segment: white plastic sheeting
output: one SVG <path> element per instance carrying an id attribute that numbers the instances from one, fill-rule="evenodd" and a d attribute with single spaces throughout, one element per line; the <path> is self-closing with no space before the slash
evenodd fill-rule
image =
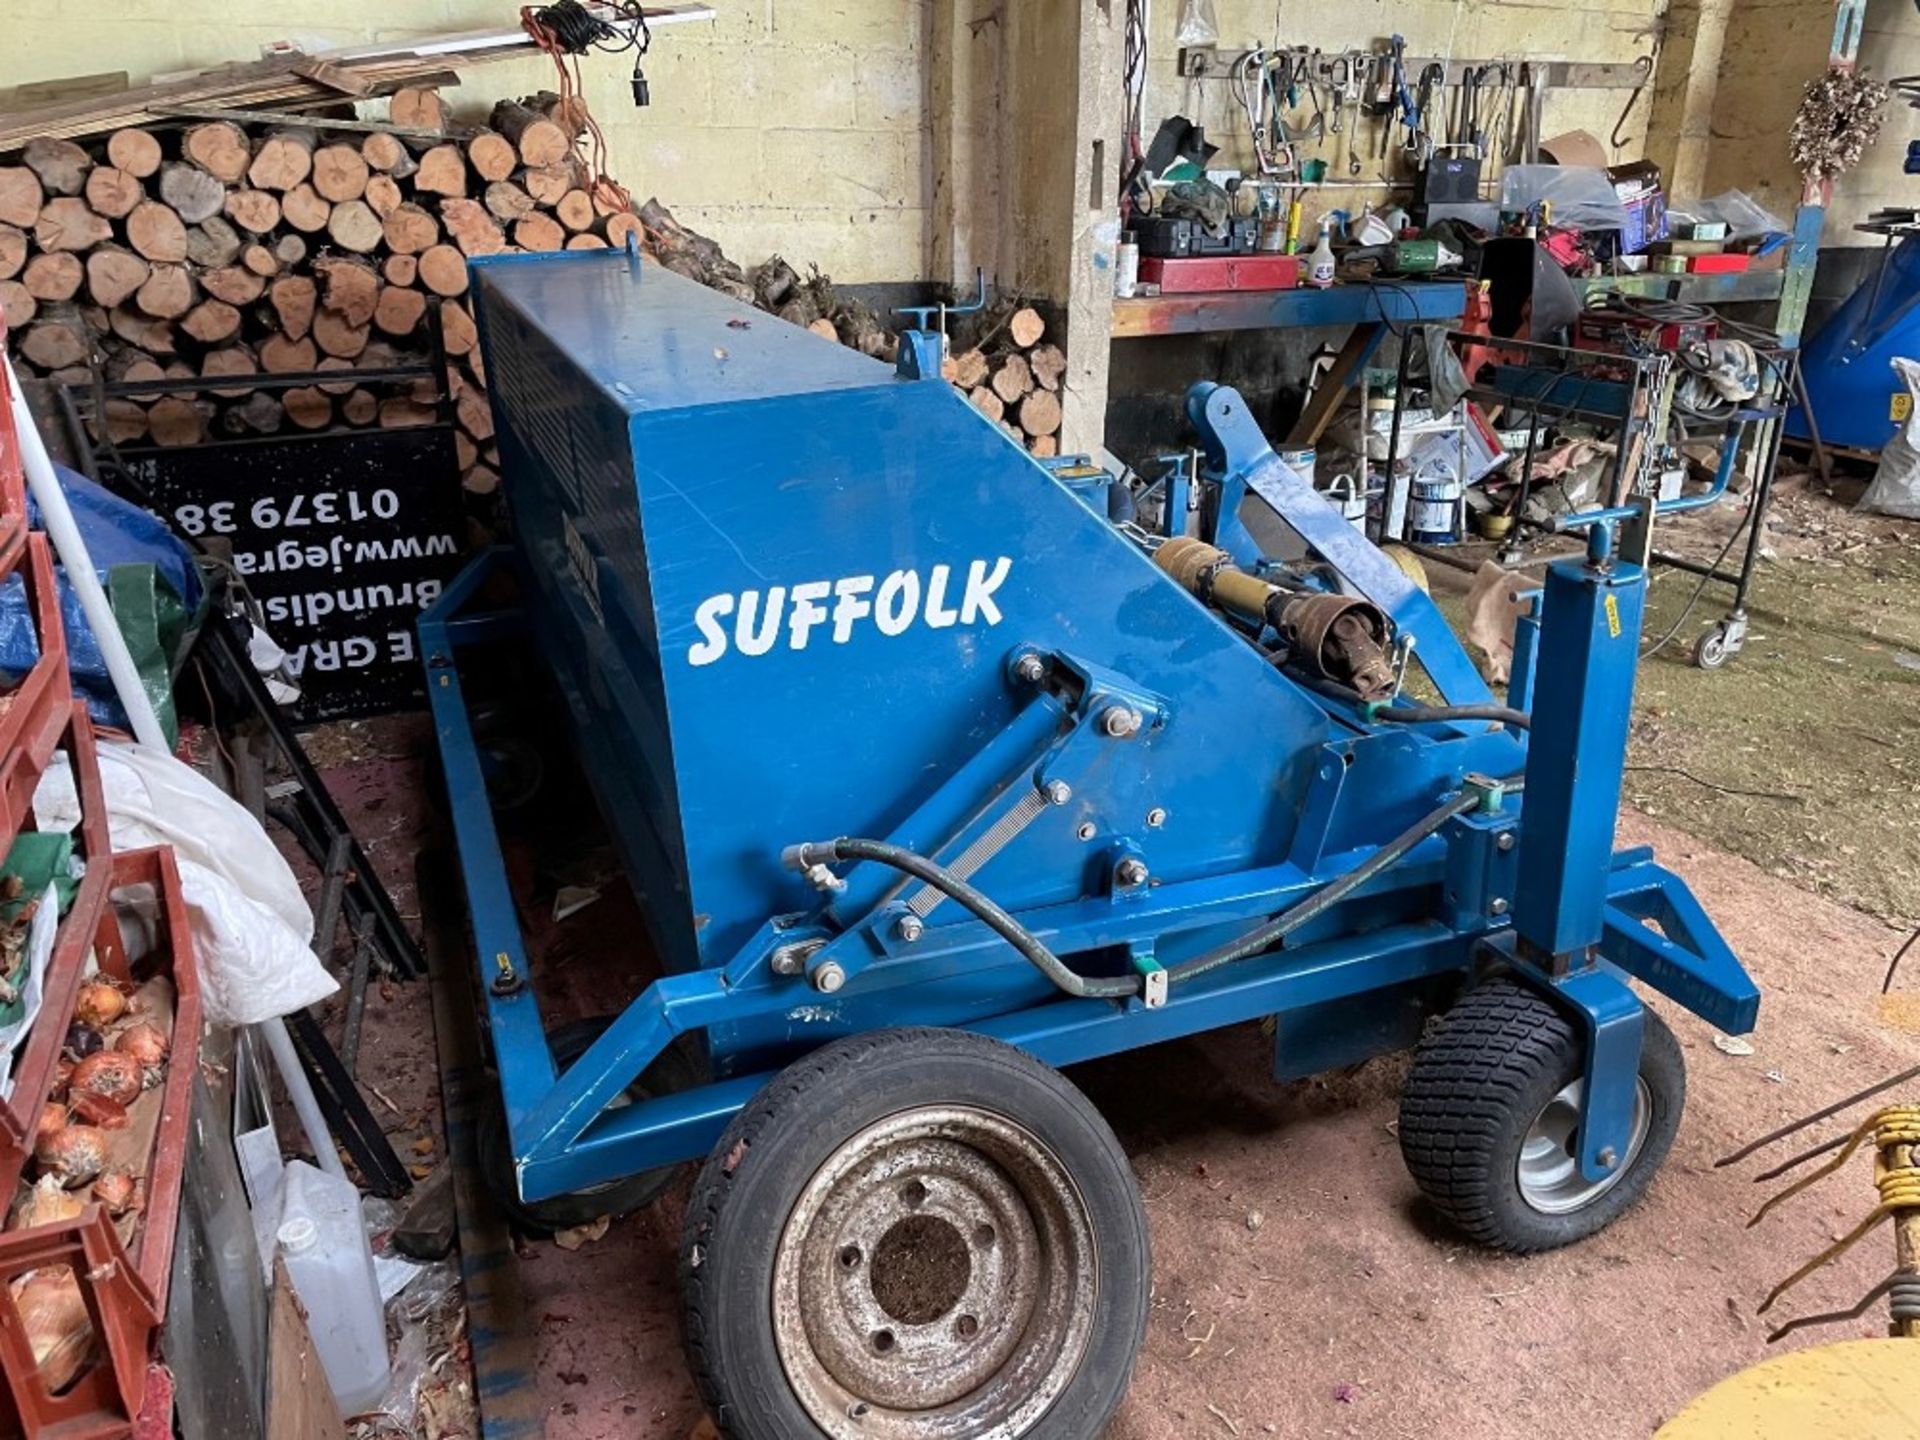
<path id="1" fill-rule="evenodd" d="M 116 850 L 166 844 L 174 847 L 192 930 L 208 1024 L 251 1025 L 287 1014 L 325 998 L 339 987 L 310 949 L 313 916 L 289 864 L 250 814 L 193 768 L 150 746 L 102 743 L 98 754 L 112 842 Z M 71 831 L 81 817 L 71 767 L 56 763 L 44 776 L 34 798 L 35 817 L 42 830 Z"/>

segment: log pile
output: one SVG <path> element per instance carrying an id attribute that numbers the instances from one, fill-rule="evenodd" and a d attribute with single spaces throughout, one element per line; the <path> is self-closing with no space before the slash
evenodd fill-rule
<path id="1" fill-rule="evenodd" d="M 1058 455 L 1061 418 L 1060 388 L 1067 364 L 1063 348 L 1044 341 L 1046 323 L 1037 309 L 1004 300 L 979 316 L 957 317 L 949 337 L 956 342 L 944 368 L 945 378 L 977 408 L 1038 459 Z M 666 267 L 802 327 L 891 363 L 898 339 L 885 318 L 858 299 L 839 293 L 816 268 L 804 278 L 779 255 L 748 271 L 729 261 L 716 243 L 679 225 L 658 201 L 650 201 L 638 210 L 649 247 Z M 967 344 L 962 324 L 978 338 Z"/>
<path id="2" fill-rule="evenodd" d="M 428 356 L 431 314 L 442 328 L 462 482 L 477 496 L 498 488 L 498 459 L 468 291 L 467 258 L 506 252 L 619 247 L 633 234 L 659 264 L 877 358 L 890 361 L 897 341 L 888 319 L 814 271 L 804 276 L 778 256 L 747 272 L 654 200 L 634 209 L 611 202 L 594 188 L 578 150 L 580 124 L 551 93 L 498 103 L 484 127 L 457 127 L 435 91 L 403 89 L 393 96 L 390 125 L 244 125 L 219 119 L 168 127 L 122 129 L 87 143 L 44 137 L 0 158 L 0 296 L 17 365 L 58 381 L 179 381 L 398 367 Z M 111 399 L 91 423 L 115 444 L 180 446 L 220 437 L 431 423 L 437 391 L 430 382 L 379 389 L 316 380 L 296 388 L 186 388 L 159 396 Z M 1033 309 L 1002 304 L 975 328 L 983 340 L 951 356 L 948 379 L 1036 456 L 1057 453 L 1063 356 Z"/>
<path id="3" fill-rule="evenodd" d="M 498 486 L 497 459 L 467 289 L 467 257 L 513 251 L 620 246 L 641 224 L 628 207 L 598 201 L 570 135 L 546 115 L 558 97 L 501 102 L 485 127 L 454 128 L 436 93 L 404 90 L 395 96 L 390 128 L 241 125 L 222 119 L 163 129 L 121 129 L 90 145 L 44 138 L 0 159 L 0 295 L 18 359 L 29 371 L 61 381 L 86 381 L 96 362 L 110 381 L 150 381 L 387 368 L 421 361 L 429 352 L 429 311 L 437 311 L 445 346 L 463 481 L 478 494 Z M 397 427 L 431 422 L 436 391 L 428 383 L 394 392 L 318 382 L 293 389 L 187 389 L 152 399 L 115 399 L 94 422 L 118 444 L 190 445 L 217 436 L 315 431 L 338 425 Z"/>
<path id="4" fill-rule="evenodd" d="M 1036 309 L 1008 302 L 989 311 L 977 344 L 956 351 L 947 362 L 946 376 L 981 413 L 997 423 L 1039 459 L 1058 455 L 1062 409 L 1060 392 L 1067 359 L 1061 346 L 1045 342 L 1045 320 Z"/>

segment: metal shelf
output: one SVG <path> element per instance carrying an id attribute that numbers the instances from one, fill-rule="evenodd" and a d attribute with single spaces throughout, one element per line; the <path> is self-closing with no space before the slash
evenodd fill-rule
<path id="1" fill-rule="evenodd" d="M 1702 304 L 1769 303 L 1781 299 L 1785 281 L 1785 270 L 1751 270 L 1736 274 L 1693 274 L 1681 275 L 1647 274 L 1591 277 L 1574 282 L 1584 301 L 1600 294 L 1613 293 Z"/>

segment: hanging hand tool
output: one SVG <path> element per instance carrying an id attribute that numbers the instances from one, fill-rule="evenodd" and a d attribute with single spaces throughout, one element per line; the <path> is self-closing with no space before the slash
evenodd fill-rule
<path id="1" fill-rule="evenodd" d="M 1353 52 L 1344 57 L 1345 76 L 1337 96 L 1349 112 L 1347 149 L 1348 153 L 1348 172 L 1350 176 L 1358 176 L 1362 169 L 1358 148 L 1359 121 L 1365 77 L 1373 58 L 1364 52 Z"/>
<path id="2" fill-rule="evenodd" d="M 1408 153 L 1418 157 L 1417 164 L 1424 165 L 1434 149 L 1433 118 L 1437 110 L 1443 113 L 1446 72 L 1443 64 L 1433 61 L 1424 68 L 1419 78 L 1415 101 L 1407 117 L 1408 134 L 1405 148 Z"/>
<path id="3" fill-rule="evenodd" d="M 1542 164 L 1544 135 L 1543 127 L 1545 88 L 1543 71 L 1537 63 L 1529 62 L 1527 66 L 1528 84 L 1528 163 Z"/>
<path id="4" fill-rule="evenodd" d="M 1610 144 L 1615 151 L 1625 148 L 1628 142 L 1622 135 L 1622 131 L 1652 76 L 1654 65 L 1654 56 L 1638 56 L 1634 62 L 1640 76 L 1639 83 L 1632 92 L 1610 136 Z"/>

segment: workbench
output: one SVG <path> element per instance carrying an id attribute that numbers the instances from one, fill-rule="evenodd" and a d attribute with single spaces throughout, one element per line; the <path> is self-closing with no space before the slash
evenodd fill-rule
<path id="1" fill-rule="evenodd" d="M 1230 292 L 1121 298 L 1114 302 L 1112 332 L 1114 340 L 1256 329 L 1351 327 L 1351 334 L 1284 443 L 1294 446 L 1315 445 L 1387 334 L 1417 323 L 1450 323 L 1465 315 L 1466 283 L 1456 280 L 1396 280 L 1263 292 Z"/>
<path id="2" fill-rule="evenodd" d="M 1327 289 L 1300 288 L 1289 290 L 1224 292 L 1121 298 L 1114 302 L 1111 334 L 1115 340 L 1253 329 L 1365 326 L 1375 329 L 1426 321 L 1450 321 L 1465 314 L 1465 287 L 1462 281 L 1395 281 L 1337 285 Z"/>

